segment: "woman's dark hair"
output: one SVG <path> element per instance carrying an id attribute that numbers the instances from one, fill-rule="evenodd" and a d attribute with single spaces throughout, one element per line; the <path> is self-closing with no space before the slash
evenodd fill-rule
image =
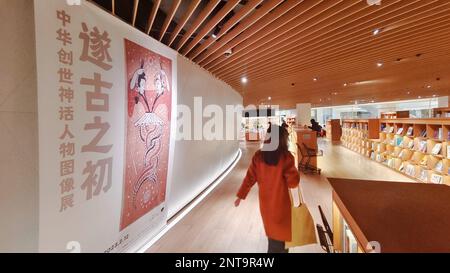
<path id="1" fill-rule="evenodd" d="M 281 157 L 289 153 L 288 148 L 288 138 L 289 134 L 286 129 L 277 125 L 271 125 L 268 131 L 268 135 L 265 140 L 264 145 L 261 151 L 263 161 L 268 165 L 274 166 L 277 165 Z"/>

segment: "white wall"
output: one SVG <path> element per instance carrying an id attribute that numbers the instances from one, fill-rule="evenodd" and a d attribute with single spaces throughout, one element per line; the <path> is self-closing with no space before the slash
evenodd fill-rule
<path id="1" fill-rule="evenodd" d="M 176 142 L 175 147 L 172 182 L 170 186 L 168 200 L 169 217 L 172 216 L 192 200 L 196 196 L 200 193 L 222 173 L 227 169 L 236 157 L 239 146 L 239 140 L 232 141 L 220 140 L 209 141 L 205 140 L 181 140 Z M 177 104 L 188 106 L 193 112 L 194 97 L 202 97 L 203 101 L 203 108 L 211 104 L 215 104 L 221 107 L 225 113 L 225 105 L 242 105 L 242 96 L 225 83 L 215 78 L 210 74 L 198 66 L 183 57 L 178 57 L 178 93 Z M 192 117 L 191 121 L 194 122 Z"/>
<path id="2" fill-rule="evenodd" d="M 0 47 L 0 187 L 0 252 L 32 252 L 37 250 L 38 244 L 38 158 L 36 80 L 35 45 L 33 11 L 33 2 L 28 0 L 0 0 L 0 16 L 1 20 L 0 29 L 1 40 Z"/>
<path id="3" fill-rule="evenodd" d="M 0 17 L 3 21 L 0 25 L 0 33 L 3 37 L 0 46 L 0 59 L 1 63 L 0 80 L 0 212 L 0 252 L 34 252 L 39 250 L 39 229 L 48 228 L 39 225 L 39 203 L 38 140 L 36 66 L 33 1 L 27 0 L 0 0 Z M 236 157 L 239 145 L 238 140 L 228 141 L 178 141 L 175 146 L 172 178 L 169 182 L 169 195 L 167 199 L 170 216 L 174 214 L 202 191 L 228 167 Z M 178 104 L 192 106 L 194 96 L 202 96 L 204 105 L 217 104 L 221 106 L 242 104 L 242 97 L 229 86 L 215 78 L 207 72 L 182 57 L 178 57 Z M 54 224 L 50 228 L 56 230 L 61 229 L 62 225 Z M 154 42 L 149 37 L 149 44 Z M 118 196 L 117 204 L 122 196 Z"/>

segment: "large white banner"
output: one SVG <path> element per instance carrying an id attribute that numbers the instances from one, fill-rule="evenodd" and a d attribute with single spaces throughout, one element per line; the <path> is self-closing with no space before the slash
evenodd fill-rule
<path id="1" fill-rule="evenodd" d="M 150 238 L 164 226 L 167 220 L 166 195 L 169 187 L 173 152 L 176 114 L 177 74 L 176 52 L 89 3 L 81 0 L 81 5 L 68 5 L 67 0 L 34 0 L 35 14 L 38 81 L 40 211 L 39 220 L 39 251 L 44 252 L 112 252 L 131 251 Z"/>

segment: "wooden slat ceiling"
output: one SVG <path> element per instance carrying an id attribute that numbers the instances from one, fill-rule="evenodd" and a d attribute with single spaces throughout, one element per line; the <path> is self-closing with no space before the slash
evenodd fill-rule
<path id="1" fill-rule="evenodd" d="M 243 95 L 245 104 L 273 104 L 285 108 L 293 108 L 298 103 L 311 102 L 315 107 L 324 106 L 387 101 L 450 95 L 450 0 L 381 0 L 380 5 L 369 5 L 367 0 L 227 0 L 91 0 L 100 6 L 156 39 L 161 41 L 195 62 L 229 84 Z M 242 77 L 247 77 L 248 83 L 242 83 Z M 372 33 L 377 29 L 381 30 L 377 36 Z"/>

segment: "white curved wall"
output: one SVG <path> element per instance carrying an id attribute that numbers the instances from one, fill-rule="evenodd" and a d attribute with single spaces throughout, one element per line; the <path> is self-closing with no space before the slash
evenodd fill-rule
<path id="1" fill-rule="evenodd" d="M 168 202 L 169 218 L 175 214 L 199 194 L 230 166 L 236 157 L 239 147 L 239 140 L 178 140 L 175 145 L 175 149 L 172 180 L 169 190 Z M 177 104 L 188 106 L 194 114 L 194 97 L 201 97 L 203 102 L 203 108 L 209 105 L 214 104 L 220 106 L 225 114 L 225 105 L 242 105 L 242 96 L 228 85 L 212 76 L 212 75 L 183 57 L 178 56 L 178 91 Z M 194 124 L 193 116 L 190 121 Z M 237 125 L 233 130 L 238 130 Z M 204 118 L 203 121 L 209 120 Z"/>

